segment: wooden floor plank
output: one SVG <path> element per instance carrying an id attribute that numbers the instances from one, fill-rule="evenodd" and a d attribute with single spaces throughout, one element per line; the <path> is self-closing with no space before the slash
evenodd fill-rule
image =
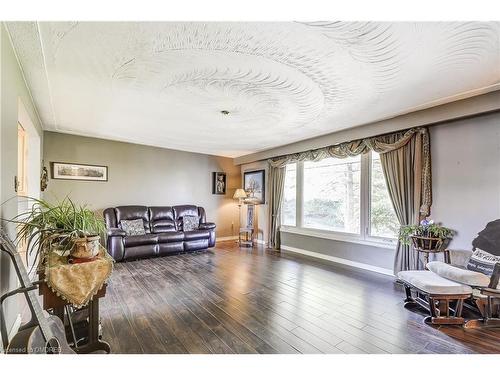
<path id="1" fill-rule="evenodd" d="M 107 294 L 101 301 L 101 317 L 104 337 L 111 345 L 113 353 L 365 353 L 500 353 L 500 330 L 469 330 L 459 327 L 430 326 L 422 322 L 424 314 L 421 310 L 408 311 L 402 307 L 403 289 L 390 277 L 366 271 L 334 265 L 303 257 L 276 253 L 259 248 L 240 249 L 231 240 L 208 251 L 118 263 L 108 285 Z"/>

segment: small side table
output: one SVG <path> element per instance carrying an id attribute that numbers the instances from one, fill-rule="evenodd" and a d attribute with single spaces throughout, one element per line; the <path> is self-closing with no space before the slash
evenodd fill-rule
<path id="1" fill-rule="evenodd" d="M 253 247 L 253 239 L 254 229 L 252 228 L 240 228 L 239 233 L 239 241 L 238 239 L 239 246 Z"/>

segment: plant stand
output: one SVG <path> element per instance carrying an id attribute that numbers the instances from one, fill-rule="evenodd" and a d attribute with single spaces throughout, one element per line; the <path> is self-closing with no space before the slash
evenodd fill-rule
<path id="1" fill-rule="evenodd" d="M 444 262 L 450 264 L 450 259 L 449 252 L 445 251 L 443 239 L 432 237 L 418 236 L 414 235 L 409 237 L 411 237 L 416 254 L 415 265 L 415 269 L 418 269 L 419 259 L 419 254 L 422 253 L 424 257 L 424 269 L 429 261 L 429 254 L 434 254 L 443 253 Z"/>

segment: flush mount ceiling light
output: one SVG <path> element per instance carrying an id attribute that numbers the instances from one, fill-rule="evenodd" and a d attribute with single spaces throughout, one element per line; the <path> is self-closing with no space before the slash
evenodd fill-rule
<path id="1" fill-rule="evenodd" d="M 225 115 L 229 115 L 231 113 L 229 111 L 225 110 L 221 110 L 221 112 L 220 110 L 221 114 Z"/>

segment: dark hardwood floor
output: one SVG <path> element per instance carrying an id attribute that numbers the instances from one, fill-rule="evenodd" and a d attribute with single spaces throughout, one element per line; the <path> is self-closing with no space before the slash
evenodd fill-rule
<path id="1" fill-rule="evenodd" d="M 234 242 L 225 242 L 206 252 L 185 254 L 116 264 L 106 296 L 101 303 L 101 315 L 105 339 L 110 343 L 113 353 L 500 353 L 500 330 L 467 330 L 452 326 L 433 327 L 422 323 L 423 311 L 412 312 L 403 308 L 403 290 L 390 277 L 350 268 L 322 263 L 306 258 L 277 254 L 261 249 L 239 249 Z"/>

